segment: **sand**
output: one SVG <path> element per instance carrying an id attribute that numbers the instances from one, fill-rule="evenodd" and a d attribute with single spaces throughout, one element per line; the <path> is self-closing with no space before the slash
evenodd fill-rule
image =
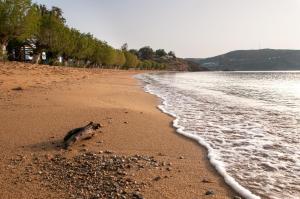
<path id="1" fill-rule="evenodd" d="M 171 170 L 167 171 L 163 169 L 147 170 L 137 173 L 134 177 L 136 181 L 147 181 L 151 184 L 140 191 L 145 198 L 233 198 L 236 194 L 228 187 L 210 164 L 206 156 L 206 150 L 193 141 L 177 134 L 171 125 L 173 118 L 159 111 L 156 107 L 160 102 L 158 98 L 144 92 L 138 80 L 131 76 L 141 72 L 112 70 L 66 68 L 35 65 L 11 62 L 9 63 L 0 63 L 0 185 L 1 199 L 16 198 L 60 198 L 61 194 L 44 186 L 38 179 L 27 180 L 23 176 L 26 165 L 31 165 L 34 158 L 60 154 L 69 157 L 82 153 L 83 149 L 87 151 L 96 152 L 108 150 L 120 155 L 133 155 L 137 154 L 151 156 L 162 162 L 171 163 Z M 90 121 L 100 122 L 104 126 L 99 134 L 92 139 L 74 145 L 69 152 L 58 147 L 64 135 L 71 129 L 87 124 Z M 157 176 L 168 176 L 157 181 L 153 180 Z M 213 191 L 213 195 L 206 195 L 206 191 Z M 17 87 L 22 89 L 12 90 Z"/>

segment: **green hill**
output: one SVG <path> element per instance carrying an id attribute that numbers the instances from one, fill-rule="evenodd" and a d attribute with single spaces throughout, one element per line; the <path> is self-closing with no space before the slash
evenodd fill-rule
<path id="1" fill-rule="evenodd" d="M 189 58 L 185 59 L 198 64 L 211 70 L 242 70 L 246 71 L 246 70 L 250 71 L 273 70 L 300 70 L 300 50 L 285 50 L 265 49 L 260 50 L 240 50 L 234 51 L 221 55 L 213 57 L 203 59 L 199 58 Z"/>

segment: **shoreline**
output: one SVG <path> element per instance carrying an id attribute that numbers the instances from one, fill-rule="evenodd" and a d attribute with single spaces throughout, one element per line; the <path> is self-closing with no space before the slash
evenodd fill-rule
<path id="1" fill-rule="evenodd" d="M 134 178 L 138 181 L 150 182 L 148 187 L 142 188 L 141 192 L 145 198 L 232 198 L 237 194 L 225 183 L 223 178 L 217 173 L 208 160 L 206 150 L 196 142 L 178 134 L 171 125 L 173 118 L 163 113 L 155 107 L 160 104 L 158 98 L 146 92 L 131 75 L 142 72 L 133 71 L 87 70 L 64 68 L 54 68 L 42 66 L 33 66 L 29 64 L 9 63 L 10 67 L 17 65 L 16 69 L 6 70 L 1 62 L 0 87 L 3 94 L 0 98 L 0 102 L 5 111 L 0 113 L 2 133 L 0 135 L 1 149 L 0 176 L 0 191 L 4 194 L 4 198 L 31 198 L 31 196 L 40 197 L 57 198 L 61 193 L 52 192 L 41 185 L 42 181 L 35 179 L 31 182 L 18 183 L 15 176 L 22 175 L 22 167 L 32 163 L 32 155 L 40 157 L 47 155 L 61 154 L 67 157 L 79 155 L 83 149 L 92 152 L 111 150 L 114 154 L 127 156 L 136 155 L 152 156 L 159 162 L 171 163 L 168 172 L 163 168 L 153 169 L 149 168 L 142 172 L 136 172 Z M 88 121 L 99 122 L 104 125 L 101 133 L 93 139 L 75 145 L 71 151 L 65 152 L 50 143 L 58 144 L 60 140 L 68 130 L 84 124 Z M 10 169 L 10 161 L 19 155 L 24 157 L 19 166 L 14 165 Z M 20 86 L 25 90 L 19 91 L 11 91 L 10 88 Z M 158 176 L 169 176 L 157 181 L 152 180 Z M 207 191 L 213 191 L 212 195 L 206 195 Z M 28 68 L 23 71 L 19 73 L 22 68 Z M 35 76 L 30 77 L 34 72 Z"/>
<path id="2" fill-rule="evenodd" d="M 219 175 L 223 177 L 226 184 L 229 185 L 232 189 L 245 198 L 254 199 L 260 199 L 260 197 L 251 192 L 251 191 L 244 187 L 235 180 L 232 176 L 227 173 L 225 168 L 222 166 L 222 162 L 218 161 L 215 157 L 213 150 L 208 143 L 207 143 L 201 138 L 197 136 L 189 134 L 184 131 L 185 127 L 178 124 L 179 119 L 178 116 L 166 110 L 165 105 L 167 101 L 153 91 L 147 88 L 148 83 L 143 86 L 145 92 L 146 92 L 157 97 L 161 100 L 161 103 L 157 106 L 161 111 L 161 112 L 170 116 L 174 118 L 172 122 L 172 126 L 176 132 L 186 138 L 188 138 L 197 143 L 201 147 L 205 148 L 208 160 L 210 163 L 214 168 Z M 144 78 L 135 77 L 138 79 L 145 82 L 147 82 L 142 79 Z"/>

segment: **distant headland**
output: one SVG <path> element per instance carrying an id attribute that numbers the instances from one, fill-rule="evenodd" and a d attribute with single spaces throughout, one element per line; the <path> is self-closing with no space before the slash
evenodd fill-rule
<path id="1" fill-rule="evenodd" d="M 218 70 L 225 71 L 229 70 L 238 71 L 252 71 L 275 70 L 300 70 L 300 50 L 264 49 L 258 50 L 242 50 L 232 51 L 228 53 L 208 58 L 187 58 L 186 60 L 196 63 L 200 66 L 208 68 L 210 70 Z"/>

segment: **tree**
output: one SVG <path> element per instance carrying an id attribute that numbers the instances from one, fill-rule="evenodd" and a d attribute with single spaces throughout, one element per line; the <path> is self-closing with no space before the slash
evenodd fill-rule
<path id="1" fill-rule="evenodd" d="M 144 47 L 139 50 L 139 57 L 142 59 L 152 59 L 154 55 L 153 49 L 151 48 L 152 47 L 146 46 Z"/>
<path id="2" fill-rule="evenodd" d="M 123 51 L 127 51 L 128 49 L 128 45 L 129 44 L 125 43 L 121 46 L 121 50 Z"/>
<path id="3" fill-rule="evenodd" d="M 172 51 L 171 50 L 168 54 L 168 55 L 174 57 L 172 58 L 176 58 L 175 53 Z"/>
<path id="4" fill-rule="evenodd" d="M 116 50 L 115 64 L 114 62 L 114 64 L 119 67 L 122 67 L 126 62 L 126 58 L 124 54 L 125 53 L 119 50 Z"/>
<path id="5" fill-rule="evenodd" d="M 138 58 L 138 50 L 134 49 L 130 49 L 129 52 L 137 56 Z"/>
<path id="6" fill-rule="evenodd" d="M 167 54 L 164 49 L 159 49 L 155 51 L 155 55 L 158 57 L 162 57 L 167 55 Z"/>
<path id="7" fill-rule="evenodd" d="M 138 65 L 139 61 L 136 55 L 133 54 L 127 51 L 125 52 L 124 53 L 126 60 L 125 65 L 124 63 L 124 68 L 126 68 L 127 69 L 133 67 L 131 68 L 135 68 Z"/>
<path id="8" fill-rule="evenodd" d="M 28 11 L 31 7 L 31 1 L 29 0 L 0 0 L 0 39 L 1 51 L 1 55 L 0 59 L 4 59 L 7 55 L 6 49 L 9 41 L 11 39 L 15 39 L 21 36 L 23 32 L 24 21 L 26 14 L 27 16 Z"/>
<path id="9" fill-rule="evenodd" d="M 31 43 L 34 48 L 34 57 L 33 62 L 37 63 L 39 62 L 42 51 L 46 50 L 49 51 L 56 53 L 62 51 L 61 47 L 64 42 L 63 40 L 65 32 L 64 30 L 65 28 L 64 19 L 61 15 L 62 13 L 59 8 L 55 7 L 51 8 L 55 10 L 47 10 L 47 8 L 43 5 L 41 5 L 37 7 L 38 16 L 39 16 L 38 26 L 32 34 L 28 39 L 29 43 Z"/>

